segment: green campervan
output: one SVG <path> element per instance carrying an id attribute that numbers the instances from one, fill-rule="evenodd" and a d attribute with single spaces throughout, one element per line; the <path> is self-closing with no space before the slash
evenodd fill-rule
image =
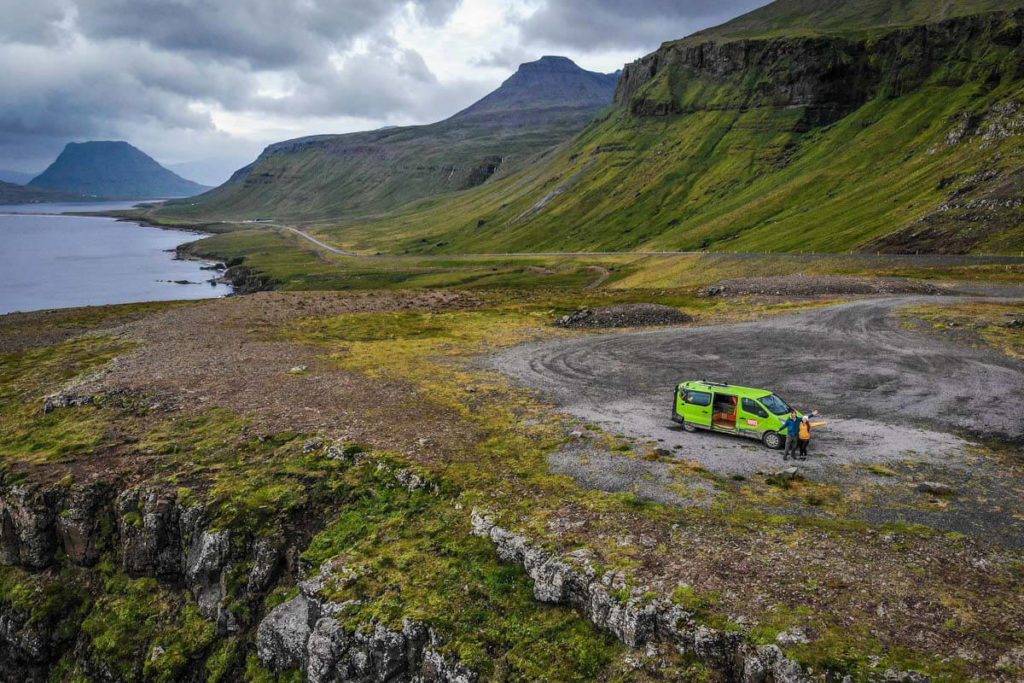
<path id="1" fill-rule="evenodd" d="M 791 408 L 786 402 L 770 391 L 707 381 L 690 381 L 679 384 L 675 389 L 672 419 L 691 432 L 701 429 L 744 436 L 760 440 L 767 448 L 778 449 L 784 445 L 785 438 L 781 431 Z"/>

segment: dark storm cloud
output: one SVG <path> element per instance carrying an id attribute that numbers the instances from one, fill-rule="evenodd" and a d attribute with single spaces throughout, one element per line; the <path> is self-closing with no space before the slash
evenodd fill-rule
<path id="1" fill-rule="evenodd" d="M 402 8 L 411 5 L 418 16 L 433 22 L 444 22 L 456 4 L 456 0 L 393 0 L 359 1 L 303 0 L 295 3 L 278 0 L 184 0 L 177 2 L 162 0 L 78 0 L 75 4 L 78 11 L 77 25 L 85 36 L 96 39 L 116 38 L 141 41 L 161 49 L 178 52 L 185 51 L 217 59 L 240 59 L 258 69 L 276 69 L 321 59 L 327 51 L 348 48 L 354 40 L 376 28 Z"/>
<path id="2" fill-rule="evenodd" d="M 731 18 L 766 4 L 769 0 L 647 0 L 643 2 L 624 2 L 620 0 L 546 0 L 546 4 L 520 24 L 524 42 L 551 45 L 563 45 L 589 51 L 601 49 L 650 49 L 665 41 L 681 38 L 698 30 L 721 23 Z"/>
<path id="3" fill-rule="evenodd" d="M 443 25 L 460 0 L 175 0 L 0 0 L 0 73 L 5 73 L 0 94 L 0 161 L 39 167 L 70 139 L 122 136 L 141 127 L 167 131 L 215 132 L 209 109 L 195 106 L 200 102 L 231 112 L 329 116 L 372 116 L 378 118 L 420 112 L 436 100 L 422 90 L 437 80 L 413 48 L 394 44 L 387 31 L 404 12 L 429 25 Z M 285 83 L 285 96 L 267 95 L 267 83 Z"/>

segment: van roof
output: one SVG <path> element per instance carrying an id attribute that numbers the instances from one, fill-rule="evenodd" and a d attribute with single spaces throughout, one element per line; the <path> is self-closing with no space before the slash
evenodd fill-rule
<path id="1" fill-rule="evenodd" d="M 682 383 L 686 388 L 698 388 L 713 392 L 718 391 L 725 393 L 726 392 L 742 397 L 758 399 L 774 394 L 773 392 L 763 389 L 753 388 L 703 380 L 693 380 Z"/>

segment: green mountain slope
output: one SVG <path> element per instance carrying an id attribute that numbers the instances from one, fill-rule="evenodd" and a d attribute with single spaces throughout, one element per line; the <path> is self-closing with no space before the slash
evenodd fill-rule
<path id="1" fill-rule="evenodd" d="M 848 35 L 866 31 L 877 31 L 939 22 L 943 20 L 996 11 L 1005 11 L 1024 6 L 1024 0 L 779 0 L 717 27 L 696 33 L 686 41 L 700 42 L 710 39 L 743 39 L 788 36 Z"/>
<path id="2" fill-rule="evenodd" d="M 159 214 L 163 218 L 248 219 L 268 216 L 283 220 L 366 215 L 388 211 L 416 199 L 478 186 L 523 167 L 536 154 L 567 139 L 580 130 L 596 113 L 610 105 L 618 76 L 585 71 L 564 57 L 547 57 L 521 66 L 500 88 L 467 109 L 442 122 L 425 126 L 399 127 L 342 135 L 322 135 L 284 142 L 268 147 L 253 164 L 237 172 L 226 184 L 199 198 L 166 206 Z"/>
<path id="3" fill-rule="evenodd" d="M 144 199 L 189 196 L 202 192 L 208 188 L 178 176 L 135 147 L 124 141 L 93 141 L 84 143 L 69 143 L 58 157 L 45 171 L 30 182 L 29 186 L 34 188 L 76 193 L 99 198 L 120 199 Z"/>
<path id="4" fill-rule="evenodd" d="M 325 229 L 337 242 L 365 249 L 390 248 L 413 253 L 596 250 L 842 251 L 853 250 L 1018 253 L 1024 243 L 1024 10 L 963 17 L 860 37 L 797 37 L 671 43 L 627 67 L 618 85 L 617 107 L 530 170 L 452 199 L 428 202 L 383 219 Z"/>

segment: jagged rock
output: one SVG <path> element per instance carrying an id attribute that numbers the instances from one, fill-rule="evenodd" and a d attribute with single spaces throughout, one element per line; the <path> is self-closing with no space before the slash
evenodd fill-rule
<path id="1" fill-rule="evenodd" d="M 281 563 L 282 553 L 280 548 L 273 540 L 266 538 L 260 538 L 255 543 L 253 549 L 253 564 L 250 570 L 246 589 L 248 593 L 253 594 L 262 593 L 270 589 L 277 574 Z"/>
<path id="2" fill-rule="evenodd" d="M 428 647 L 424 652 L 419 674 L 411 679 L 412 683 L 473 683 L 477 682 L 477 676 L 460 664 L 449 662 L 441 653 L 434 649 Z"/>
<path id="3" fill-rule="evenodd" d="M 800 644 L 807 644 L 810 640 L 807 635 L 802 629 L 796 628 L 792 628 L 781 632 L 776 637 L 776 642 L 783 647 L 789 647 Z"/>
<path id="4" fill-rule="evenodd" d="M 34 569 L 43 569 L 53 562 L 57 542 L 54 525 L 60 492 L 41 490 L 38 486 L 18 484 L 5 487 L 0 494 L 0 563 L 8 565 L 18 565 Z"/>
<path id="5" fill-rule="evenodd" d="M 401 631 L 389 629 L 380 624 L 369 624 L 350 633 L 335 616 L 352 603 L 338 604 L 326 600 L 323 595 L 324 582 L 336 580 L 349 581 L 355 576 L 351 569 L 340 563 L 328 561 L 323 564 L 319 573 L 300 582 L 298 596 L 274 609 L 259 625 L 256 638 L 257 656 L 273 671 L 280 672 L 301 667 L 310 683 L 378 681 L 392 683 L 476 683 L 476 675 L 457 662 L 450 662 L 435 649 L 439 642 L 435 634 L 424 624 L 406 620 Z"/>
<path id="6" fill-rule="evenodd" d="M 436 484 L 409 469 L 400 469 L 395 474 L 396 480 L 405 488 L 410 491 L 420 490 L 424 490 L 430 493 L 438 494 L 438 488 Z"/>
<path id="7" fill-rule="evenodd" d="M 316 439 L 311 439 L 304 442 L 302 449 L 302 454 L 308 454 L 316 451 L 322 448 L 324 444 L 322 440 Z"/>
<path id="8" fill-rule="evenodd" d="M 180 516 L 180 510 L 173 492 L 155 488 L 141 487 L 126 491 L 119 496 L 116 503 L 117 523 L 121 539 L 122 566 L 126 573 L 133 575 L 172 576 L 180 575 L 182 570 Z"/>
<path id="9" fill-rule="evenodd" d="M 256 642 L 257 654 L 264 664 L 273 671 L 280 673 L 287 670 L 307 666 L 307 645 L 317 613 L 316 607 L 304 595 L 300 595 L 276 607 L 261 621 L 256 634 Z"/>
<path id="10" fill-rule="evenodd" d="M 233 265 L 223 271 L 220 281 L 232 286 L 234 293 L 240 295 L 272 290 L 277 284 L 273 281 L 267 279 L 259 273 L 248 266 L 240 265 Z"/>
<path id="11" fill-rule="evenodd" d="M 95 397 L 91 395 L 82 395 L 70 393 L 57 393 L 45 398 L 42 410 L 43 414 L 48 414 L 59 408 L 77 407 L 91 404 L 95 401 Z"/>
<path id="12" fill-rule="evenodd" d="M 109 485 L 103 481 L 84 486 L 72 486 L 64 501 L 62 510 L 56 517 L 57 530 L 62 546 L 70 561 L 81 566 L 91 566 L 97 562 L 102 541 L 101 535 L 110 518 L 111 490 Z"/>
<path id="13" fill-rule="evenodd" d="M 774 645 L 766 645 L 755 648 L 754 652 L 748 654 L 742 659 L 742 683 L 803 683 L 809 679 L 799 665 L 787 658 L 781 649 Z"/>
<path id="14" fill-rule="evenodd" d="M 217 619 L 220 613 L 221 604 L 225 591 L 222 585 L 226 570 L 231 549 L 231 533 L 226 531 L 204 531 L 194 540 L 185 560 L 185 582 L 195 596 L 200 613 L 208 619 Z"/>
<path id="15" fill-rule="evenodd" d="M 681 652 L 693 655 L 730 679 L 754 683 L 802 683 L 811 680 L 800 666 L 788 659 L 777 646 L 751 646 L 741 633 L 716 631 L 705 626 L 695 626 L 693 615 L 666 600 L 650 600 L 640 597 L 647 590 L 635 589 L 631 597 L 622 602 L 616 595 L 624 584 L 619 576 L 608 574 L 598 578 L 590 563 L 577 553 L 559 557 L 533 547 L 525 538 L 496 525 L 491 515 L 472 510 L 471 524 L 474 535 L 492 539 L 500 559 L 520 563 L 534 582 L 534 595 L 544 601 L 568 605 L 578 608 L 597 626 L 631 647 L 638 648 L 655 641 L 666 641 Z"/>

